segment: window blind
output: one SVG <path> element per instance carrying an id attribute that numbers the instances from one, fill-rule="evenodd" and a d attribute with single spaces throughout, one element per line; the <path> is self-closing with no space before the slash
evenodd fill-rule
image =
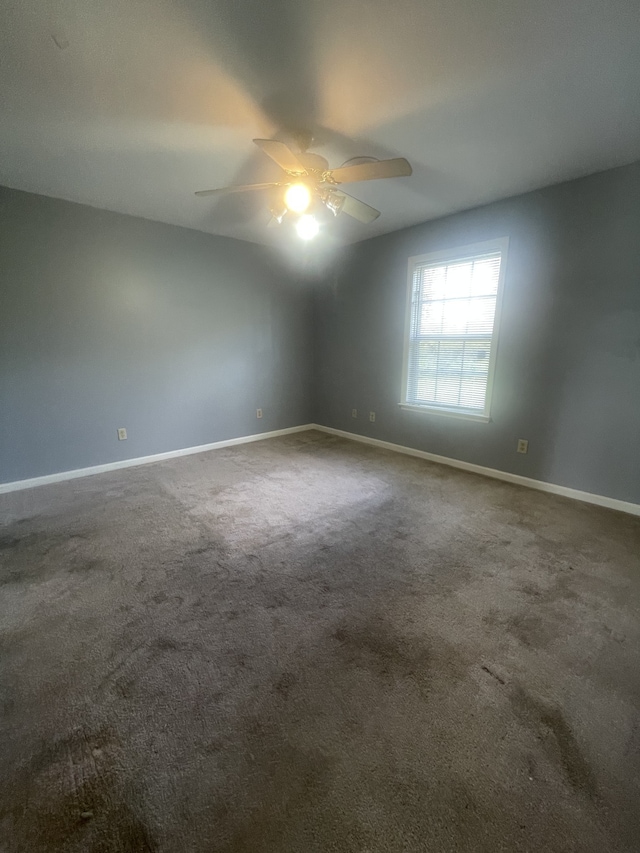
<path id="1" fill-rule="evenodd" d="M 501 261 L 501 251 L 439 263 L 415 263 L 412 281 L 406 373 L 406 403 L 411 405 L 483 414 L 487 407 L 487 394 L 492 353 Z"/>

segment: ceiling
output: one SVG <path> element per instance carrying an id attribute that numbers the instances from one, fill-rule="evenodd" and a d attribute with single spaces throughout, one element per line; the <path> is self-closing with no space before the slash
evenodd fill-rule
<path id="1" fill-rule="evenodd" d="M 0 20 L 0 184 L 246 240 L 268 243 L 279 229 L 267 229 L 268 205 L 258 194 L 196 199 L 194 190 L 278 178 L 279 170 L 250 142 L 254 136 L 288 139 L 296 129 L 313 133 L 317 150 L 335 167 L 353 156 L 405 156 L 413 163 L 413 177 L 346 186 L 346 190 L 383 212 L 369 227 L 340 216 L 328 225 L 335 240 L 356 241 L 517 193 L 640 159 L 640 11 L 636 0 L 240 0 L 2 0 Z"/>

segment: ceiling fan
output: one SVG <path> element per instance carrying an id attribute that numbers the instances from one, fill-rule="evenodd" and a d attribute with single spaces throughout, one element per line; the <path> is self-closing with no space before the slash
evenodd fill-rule
<path id="1" fill-rule="evenodd" d="M 294 153 L 285 143 L 276 140 L 254 139 L 254 143 L 283 169 L 285 176 L 279 181 L 198 191 L 195 195 L 204 196 L 265 190 L 283 189 L 276 202 L 271 208 L 272 218 L 270 225 L 279 225 L 288 213 L 301 215 L 296 225 L 299 235 L 304 239 L 309 239 L 317 233 L 318 225 L 314 217 L 307 213 L 315 201 L 322 204 L 336 216 L 342 212 L 366 224 L 372 222 L 380 215 L 379 211 L 339 189 L 340 184 L 412 175 L 412 167 L 405 158 L 378 160 L 372 158 L 367 162 L 349 163 L 335 169 L 330 169 L 327 161 L 323 156 L 305 151 Z"/>

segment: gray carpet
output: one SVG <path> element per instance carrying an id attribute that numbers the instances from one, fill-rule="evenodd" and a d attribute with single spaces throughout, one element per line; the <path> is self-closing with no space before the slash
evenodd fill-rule
<path id="1" fill-rule="evenodd" d="M 0 497 L 0 676 L 0 851 L 91 853 L 273 853 L 413 851 L 545 851 L 597 853 L 640 850 L 640 520 L 323 435 L 309 432 Z"/>

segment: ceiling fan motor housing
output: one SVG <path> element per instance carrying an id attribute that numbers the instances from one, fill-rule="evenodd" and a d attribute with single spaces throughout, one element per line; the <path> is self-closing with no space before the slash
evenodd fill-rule
<path id="1" fill-rule="evenodd" d="M 297 155 L 298 158 L 307 171 L 313 173 L 315 172 L 322 173 L 326 172 L 329 168 L 328 161 L 320 155 L 307 152 Z"/>

